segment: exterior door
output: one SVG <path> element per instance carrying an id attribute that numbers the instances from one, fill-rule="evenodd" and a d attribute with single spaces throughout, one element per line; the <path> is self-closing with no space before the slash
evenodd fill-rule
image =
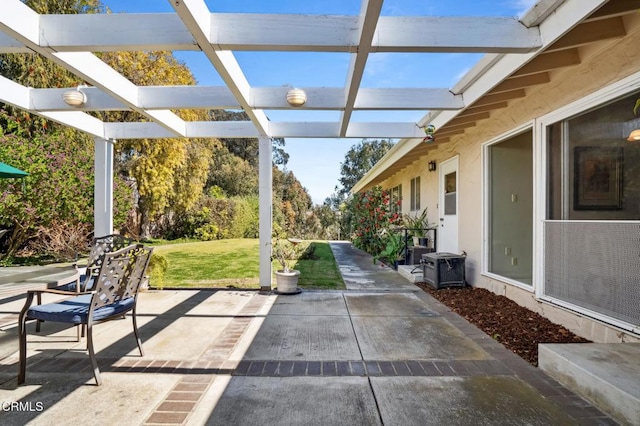
<path id="1" fill-rule="evenodd" d="M 458 253 L 458 188 L 459 184 L 458 173 L 458 167 L 459 159 L 457 155 L 451 159 L 441 163 L 439 169 L 439 226 L 437 240 L 437 251 L 440 252 Z"/>

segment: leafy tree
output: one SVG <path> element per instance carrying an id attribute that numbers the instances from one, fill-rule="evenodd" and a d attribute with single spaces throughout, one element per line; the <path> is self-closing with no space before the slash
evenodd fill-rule
<path id="1" fill-rule="evenodd" d="M 210 139 L 185 139 L 138 139 L 121 141 L 116 148 L 121 172 L 135 178 L 139 192 L 140 236 L 145 239 L 151 236 L 151 224 L 168 210 L 183 212 L 194 206 L 203 194 L 213 152 L 218 142 Z M 101 54 L 100 58 L 138 86 L 159 85 L 195 85 L 195 80 L 189 69 L 169 52 L 109 52 Z M 101 113 L 104 121 L 141 121 L 138 113 L 129 111 Z M 177 114 L 186 121 L 206 120 L 206 111 L 182 110 Z"/>
<path id="2" fill-rule="evenodd" d="M 352 147 L 345 156 L 345 160 L 341 164 L 341 176 L 338 180 L 342 186 L 341 188 L 336 187 L 336 191 L 339 196 L 346 196 L 353 187 L 395 144 L 390 139 L 372 140 L 368 140 L 364 139 L 358 144 Z"/>
<path id="3" fill-rule="evenodd" d="M 209 188 L 216 186 L 220 188 L 225 195 L 230 197 L 235 196 L 258 195 L 258 170 L 247 161 L 240 157 L 228 151 L 227 146 L 221 146 L 216 152 L 210 169 L 207 184 Z"/>
<path id="4" fill-rule="evenodd" d="M 257 138 L 240 138 L 226 139 L 222 138 L 221 142 L 227 149 L 231 153 L 246 161 L 250 165 L 256 169 L 258 168 L 258 153 L 259 143 Z M 210 118 L 215 121 L 249 121 L 248 115 L 243 111 L 219 110 L 211 110 L 209 113 Z M 286 166 L 290 155 L 284 151 L 285 141 L 283 138 L 272 138 L 272 149 L 273 163 L 282 166 Z"/>
<path id="5" fill-rule="evenodd" d="M 106 9 L 99 0 L 23 0 L 25 4 L 31 8 L 36 12 L 42 14 L 70 14 L 93 13 L 104 13 Z"/>
<path id="6" fill-rule="evenodd" d="M 287 235 L 304 236 L 304 225 L 306 218 L 306 214 L 310 211 L 312 204 L 311 198 L 307 191 L 291 171 L 283 171 L 275 167 L 273 168 L 273 181 L 274 221 Z"/>

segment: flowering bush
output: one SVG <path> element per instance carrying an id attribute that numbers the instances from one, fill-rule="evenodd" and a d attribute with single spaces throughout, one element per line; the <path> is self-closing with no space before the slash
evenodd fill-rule
<path id="1" fill-rule="evenodd" d="M 69 131 L 55 131 L 30 134 L 18 125 L 19 120 L 0 108 L 0 160 L 29 173 L 26 177 L 18 179 L 0 179 L 0 228 L 12 228 L 11 236 L 4 239 L 5 249 L 0 257 L 9 258 L 29 244 L 41 254 L 62 248 L 59 243 L 48 244 L 75 227 L 81 235 L 87 226 L 92 228 L 94 217 L 94 145 L 89 137 Z M 133 206 L 133 190 L 118 173 L 114 178 L 114 225 L 116 229 L 123 225 Z M 68 248 L 53 255 L 64 257 L 68 254 Z M 52 229 L 51 234 L 42 234 L 45 228 Z"/>
<path id="2" fill-rule="evenodd" d="M 389 192 L 377 186 L 369 190 L 355 194 L 350 201 L 348 208 L 351 218 L 352 240 L 355 246 L 373 255 L 377 255 L 385 249 L 386 243 L 382 237 L 384 233 L 382 231 L 401 224 L 402 218 L 396 211 L 397 206 L 392 204 Z M 399 205 L 400 201 L 396 204 Z"/>

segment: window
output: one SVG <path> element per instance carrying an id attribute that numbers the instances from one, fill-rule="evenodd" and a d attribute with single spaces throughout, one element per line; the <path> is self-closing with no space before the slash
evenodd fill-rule
<path id="1" fill-rule="evenodd" d="M 390 199 L 392 204 L 391 209 L 393 212 L 400 213 L 402 212 L 402 185 L 399 185 L 390 189 Z"/>
<path id="2" fill-rule="evenodd" d="M 419 176 L 412 179 L 411 178 L 410 209 L 412 211 L 420 211 L 420 178 Z"/>
<path id="3" fill-rule="evenodd" d="M 544 155 L 540 170 L 546 179 L 541 200 L 545 208 L 540 215 L 542 224 L 539 239 L 543 250 L 539 257 L 543 267 L 538 281 L 543 284 L 540 289 L 540 298 L 625 329 L 634 330 L 640 322 L 640 313 L 637 308 L 637 278 L 640 274 L 640 264 L 638 260 L 638 228 L 640 221 L 640 144 L 627 140 L 632 131 L 640 128 L 640 116 L 633 111 L 640 94 L 637 89 L 640 77 L 639 73 L 632 78 L 621 80 L 540 119 L 543 129 Z M 629 93 L 631 87 L 636 93 Z"/>
<path id="4" fill-rule="evenodd" d="M 533 267 L 533 133 L 529 130 L 525 132 L 491 145 L 487 147 L 488 175 L 488 258 L 487 271 L 527 285 L 532 285 Z"/>
<path id="5" fill-rule="evenodd" d="M 547 127 L 547 204 L 546 219 L 555 220 L 640 220 L 640 144 L 625 141 L 631 131 L 640 127 L 640 118 L 632 112 L 638 95 L 637 93 L 596 108 L 576 116 L 554 123 Z"/>

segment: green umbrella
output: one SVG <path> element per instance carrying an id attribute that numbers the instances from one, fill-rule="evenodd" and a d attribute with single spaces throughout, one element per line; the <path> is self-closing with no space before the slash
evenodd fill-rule
<path id="1" fill-rule="evenodd" d="M 24 177 L 28 175 L 28 173 L 4 163 L 0 162 L 0 178 L 19 178 Z"/>

